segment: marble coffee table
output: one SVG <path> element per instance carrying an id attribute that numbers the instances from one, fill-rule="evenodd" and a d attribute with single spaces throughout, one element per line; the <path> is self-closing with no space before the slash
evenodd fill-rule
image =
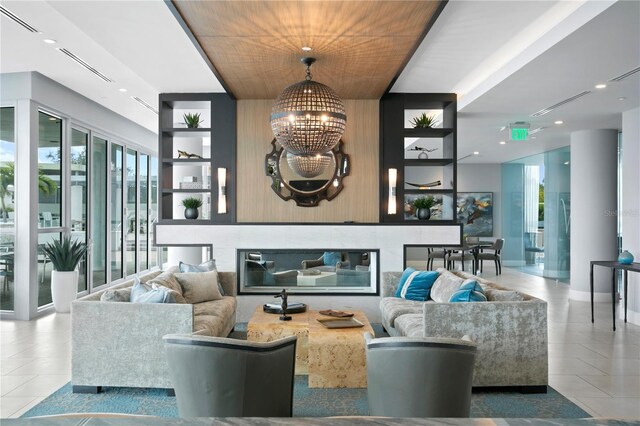
<path id="1" fill-rule="evenodd" d="M 247 337 L 248 341 L 267 342 L 293 335 L 298 337 L 296 352 L 296 363 L 295 370 L 296 374 L 309 374 L 309 388 L 365 388 L 367 384 L 366 379 L 366 364 L 365 345 L 363 333 L 367 331 L 374 334 L 370 324 L 363 312 L 355 310 L 350 310 L 358 321 L 364 324 L 362 328 L 328 329 L 318 322 L 317 318 L 331 318 L 320 314 L 318 311 L 310 310 L 304 313 L 291 314 L 292 321 L 279 321 L 279 314 L 267 314 L 260 305 L 255 311 L 248 324 Z"/>

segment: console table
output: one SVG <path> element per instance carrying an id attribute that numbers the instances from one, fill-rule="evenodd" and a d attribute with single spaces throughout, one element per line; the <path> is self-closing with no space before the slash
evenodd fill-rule
<path id="1" fill-rule="evenodd" d="M 628 271 L 636 272 L 640 272 L 640 263 L 623 264 L 616 261 L 590 261 L 590 285 L 591 307 L 592 323 L 594 323 L 594 266 L 600 266 L 607 267 L 612 269 L 612 280 L 611 284 L 612 300 L 613 330 L 616 331 L 615 322 L 615 297 L 617 270 L 624 270 L 624 321 L 627 322 L 627 311 L 628 289 Z"/>

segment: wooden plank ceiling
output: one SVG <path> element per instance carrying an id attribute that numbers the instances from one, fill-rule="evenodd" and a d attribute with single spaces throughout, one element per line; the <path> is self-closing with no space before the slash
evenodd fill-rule
<path id="1" fill-rule="evenodd" d="M 239 99 L 273 99 L 287 86 L 304 79 L 305 69 L 298 59 L 303 56 L 312 56 L 318 59 L 312 67 L 313 79 L 332 87 L 342 99 L 376 99 L 381 97 L 392 80 L 405 64 L 419 42 L 432 17 L 442 2 L 432 0 L 410 1 L 304 1 L 173 1 L 175 6 L 231 92 Z M 307 54 L 300 49 L 309 45 L 313 50 Z"/>

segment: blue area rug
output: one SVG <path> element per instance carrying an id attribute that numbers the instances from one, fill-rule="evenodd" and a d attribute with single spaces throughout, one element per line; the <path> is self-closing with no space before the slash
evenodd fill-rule
<path id="1" fill-rule="evenodd" d="M 101 394 L 73 394 L 71 384 L 68 383 L 22 416 L 29 417 L 67 413 L 111 412 L 133 414 L 153 415 L 163 417 L 179 417 L 175 397 L 167 397 L 166 391 L 157 389 L 124 388 L 106 387 Z M 547 394 L 525 394 L 501 392 L 474 393 L 472 397 L 471 417 L 482 418 L 490 417 L 497 418 L 582 418 L 591 416 L 550 387 Z M 315 417 L 368 415 L 367 389 L 308 389 L 307 376 L 296 376 L 294 390 L 293 417 Z"/>

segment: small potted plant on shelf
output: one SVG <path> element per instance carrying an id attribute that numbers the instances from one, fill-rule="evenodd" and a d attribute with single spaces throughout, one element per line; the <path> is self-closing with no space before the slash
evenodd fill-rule
<path id="1" fill-rule="evenodd" d="M 198 128 L 201 123 L 204 121 L 202 120 L 201 119 L 201 114 L 199 113 L 187 113 L 183 115 L 184 123 L 186 124 L 187 128 Z"/>
<path id="2" fill-rule="evenodd" d="M 71 236 L 65 236 L 60 239 L 54 239 L 53 241 L 42 246 L 42 250 L 47 258 L 51 261 L 53 268 L 51 279 L 51 285 L 52 299 L 56 312 L 63 313 L 70 312 L 71 302 L 76 299 L 78 288 L 78 282 L 79 272 L 76 268 L 87 252 L 87 245 L 79 240 L 71 241 Z"/>
<path id="3" fill-rule="evenodd" d="M 413 201 L 413 206 L 415 210 L 415 214 L 418 219 L 422 220 L 426 220 L 430 219 L 431 213 L 431 208 L 435 205 L 435 200 L 433 196 L 428 196 L 426 197 L 420 197 Z"/>
<path id="4" fill-rule="evenodd" d="M 198 210 L 202 205 L 202 200 L 198 198 L 192 197 L 188 197 L 182 201 L 182 205 L 186 208 L 184 214 L 186 219 L 197 219 L 199 214 Z"/>
<path id="5" fill-rule="evenodd" d="M 425 113 L 423 113 L 419 116 L 414 118 L 410 121 L 414 128 L 431 128 L 435 127 L 438 123 L 435 118 L 435 116 L 429 116 Z"/>

